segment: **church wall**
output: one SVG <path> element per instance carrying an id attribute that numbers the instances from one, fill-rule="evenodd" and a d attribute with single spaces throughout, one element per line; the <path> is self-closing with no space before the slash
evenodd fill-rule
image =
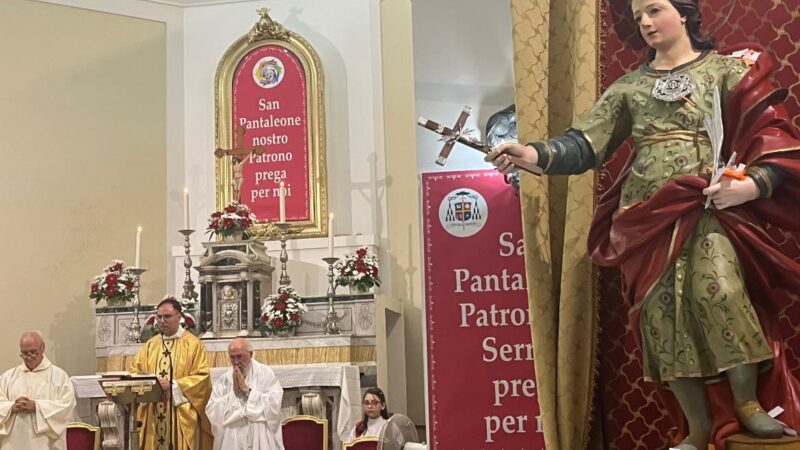
<path id="1" fill-rule="evenodd" d="M 389 262 L 391 269 L 391 289 L 388 294 L 403 303 L 403 324 L 405 340 L 405 393 L 394 384 L 384 384 L 389 409 L 403 412 L 402 405 L 406 405 L 406 414 L 418 425 L 425 425 L 425 409 L 422 305 L 422 288 L 419 189 L 417 162 L 415 147 L 414 67 L 412 40 L 412 0 L 382 0 L 381 5 L 381 32 L 383 64 L 383 93 L 385 105 L 385 138 L 389 173 L 387 187 L 387 204 L 389 208 Z"/>
<path id="2" fill-rule="evenodd" d="M 3 370 L 19 363 L 17 344 L 21 331 L 38 328 L 46 338 L 48 356 L 72 375 L 93 373 L 95 366 L 94 343 L 94 302 L 87 297 L 91 278 L 115 257 L 133 263 L 136 226 L 143 226 L 142 265 L 150 270 L 144 275 L 143 297 L 147 300 L 159 298 L 166 289 L 167 256 L 167 175 L 173 160 L 167 156 L 168 134 L 167 28 L 165 22 L 88 10 L 85 2 L 70 2 L 81 8 L 26 0 L 0 1 L 0 56 L 5 63 L 0 79 L 4 89 L 0 97 L 0 131 L 6 163 L 0 166 L 1 206 L 5 213 L 0 223 L 4 254 L 0 268 L 4 281 L 0 286 L 4 324 L 0 329 L 0 364 Z M 122 8 L 131 2 L 119 1 L 115 5 Z"/>
<path id="3" fill-rule="evenodd" d="M 405 327 L 407 375 L 417 381 L 401 386 L 381 386 L 387 391 L 390 409 L 408 414 L 417 424 L 425 423 L 421 336 L 420 292 L 417 169 L 413 145 L 414 125 L 410 22 L 410 9 L 405 17 L 401 11 L 410 1 L 343 0 L 339 1 L 303 0 L 289 3 L 249 2 L 187 8 L 185 18 L 185 89 L 187 176 L 190 191 L 197 194 L 191 220 L 201 224 L 214 207 L 214 118 L 213 85 L 217 63 L 228 46 L 251 28 L 257 18 L 256 9 L 268 6 L 272 18 L 309 41 L 319 54 L 325 76 L 326 143 L 329 198 L 329 210 L 335 213 L 336 255 L 340 256 L 360 245 L 371 245 L 380 256 L 383 283 L 380 293 L 405 302 Z M 325 295 L 325 272 L 320 260 L 326 250 L 326 238 L 290 241 L 288 270 L 294 285 L 305 295 Z M 172 249 L 176 267 L 182 263 L 182 247 Z M 277 243 L 267 243 L 270 255 L 277 256 Z M 175 286 L 182 284 L 183 275 L 175 271 Z"/>
<path id="4" fill-rule="evenodd" d="M 334 2 L 311 0 L 287 2 L 242 2 L 180 8 L 151 1 L 129 0 L 42 0 L 84 9 L 83 14 L 114 13 L 136 22 L 160 24 L 163 34 L 160 46 L 167 56 L 161 66 L 136 62 L 122 67 L 134 74 L 152 70 L 166 78 L 160 97 L 167 111 L 137 125 L 147 137 L 166 139 L 167 154 L 150 155 L 148 168 L 164 170 L 165 184 L 160 185 L 161 200 L 147 203 L 162 215 L 160 244 L 149 233 L 160 226 L 141 222 L 145 228 L 143 256 L 150 271 L 144 275 L 144 303 L 156 303 L 165 292 L 180 294 L 183 277 L 181 240 L 175 231 L 181 226 L 181 192 L 185 184 L 190 189 L 193 236 L 193 253 L 199 256 L 207 216 L 214 209 L 214 129 L 213 82 L 216 65 L 226 47 L 255 24 L 257 8 L 270 7 L 272 17 L 310 41 L 320 55 L 325 75 L 329 207 L 336 215 L 335 227 L 337 255 L 354 250 L 359 245 L 371 245 L 380 254 L 384 283 L 379 292 L 407 302 L 405 326 L 408 367 L 408 413 L 416 423 L 424 423 L 419 221 L 416 159 L 413 155 L 414 113 L 410 21 L 410 0 L 345 0 Z M 91 276 L 115 254 L 132 260 L 132 232 L 119 233 L 108 240 L 120 243 L 118 252 L 107 242 L 91 248 L 99 255 L 76 275 L 81 283 L 74 296 L 85 311 L 68 308 L 73 317 L 58 316 L 60 332 L 52 339 L 66 341 L 62 346 L 51 344 L 51 356 L 69 343 L 70 349 L 87 347 L 87 351 L 64 367 L 77 374 L 93 372 L 94 362 L 91 346 L 93 338 L 92 303 L 84 296 Z M 326 239 L 303 239 L 289 243 L 289 270 L 295 284 L 306 286 L 305 295 L 324 295 L 324 272 L 318 260 L 326 252 Z M 140 108 L 150 100 L 138 91 L 128 102 Z M 52 320 L 21 328 L 39 327 L 47 335 L 54 326 Z M 169 261 L 164 268 L 150 262 L 156 254 Z M 17 362 L 14 347 L 2 360 Z M 123 212 L 116 220 L 133 221 L 132 215 Z M 116 41 L 103 38 L 114 49 L 125 45 Z M 15 343 L 18 332 L 4 336 Z M 395 152 L 390 160 L 386 155 L 388 146 Z M 150 178 L 139 178 L 140 185 L 150 183 Z"/>
<path id="5" fill-rule="evenodd" d="M 201 230 L 215 207 L 214 164 L 213 151 L 215 147 L 214 100 L 213 82 L 218 62 L 227 48 L 237 39 L 248 32 L 258 19 L 257 8 L 269 7 L 272 18 L 309 41 L 320 56 L 325 80 L 326 144 L 329 211 L 335 213 L 334 232 L 336 236 L 337 256 L 351 250 L 349 236 L 362 235 L 356 241 L 374 243 L 386 236 L 385 187 L 385 165 L 382 136 L 379 53 L 374 51 L 379 42 L 376 29 L 377 8 L 371 0 L 345 0 L 333 2 L 316 0 L 301 0 L 289 2 L 245 2 L 185 8 L 185 44 L 186 178 L 193 200 L 192 222 Z M 321 258 L 328 247 L 326 238 L 311 238 L 289 248 L 304 249 L 289 256 L 301 258 L 307 265 L 295 269 L 324 281 Z M 325 295 L 324 283 L 308 283 L 304 288 L 312 290 L 304 295 Z M 195 246 L 207 238 L 198 232 Z M 301 272 L 296 280 L 306 277 Z"/>

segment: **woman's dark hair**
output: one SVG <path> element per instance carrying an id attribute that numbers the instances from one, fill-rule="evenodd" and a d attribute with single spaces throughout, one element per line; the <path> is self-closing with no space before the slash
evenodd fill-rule
<path id="1" fill-rule="evenodd" d="M 364 393 L 362 397 L 362 404 L 366 397 L 366 396 L 370 394 L 378 398 L 385 407 L 386 403 L 385 396 L 381 389 L 376 387 L 372 387 L 367 389 Z M 361 421 L 357 423 L 355 430 L 355 437 L 359 437 L 363 435 L 367 430 L 368 426 L 368 418 L 365 412 Z M 388 408 L 384 408 L 380 410 L 380 414 L 383 418 L 388 420 L 390 416 L 388 412 Z"/>
<path id="2" fill-rule="evenodd" d="M 681 17 L 686 17 L 686 28 L 693 48 L 699 51 L 710 50 L 714 48 L 715 44 L 715 38 L 702 32 L 702 16 L 698 4 L 698 0 L 668 0 L 679 13 Z M 651 61 L 655 58 L 656 50 L 651 47 L 648 51 L 648 61 Z"/>

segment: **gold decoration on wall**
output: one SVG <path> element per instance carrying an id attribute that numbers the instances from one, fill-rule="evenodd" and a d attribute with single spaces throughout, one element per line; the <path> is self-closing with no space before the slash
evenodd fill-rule
<path id="1" fill-rule="evenodd" d="M 268 39 L 282 40 L 288 42 L 290 39 L 290 33 L 280 24 L 271 19 L 268 14 L 270 10 L 267 7 L 257 10 L 261 17 L 259 21 L 251 30 L 248 35 L 248 44 L 258 41 Z"/>
<path id="2" fill-rule="evenodd" d="M 254 350 L 253 358 L 262 363 L 272 365 L 333 364 L 349 364 L 372 363 L 377 361 L 377 351 L 375 345 L 356 345 L 352 346 L 322 347 L 284 348 L 262 349 Z M 109 357 L 96 357 L 96 371 L 101 372 L 124 371 L 129 369 L 135 355 L 110 355 Z M 209 351 L 208 356 L 209 367 L 230 367 L 229 357 L 226 351 Z"/>
<path id="3" fill-rule="evenodd" d="M 235 41 L 224 53 L 218 65 L 215 80 L 215 120 L 216 134 L 215 149 L 236 149 L 236 137 L 233 133 L 233 87 L 234 75 L 241 61 L 252 51 L 264 46 L 282 47 L 295 56 L 301 65 L 305 75 L 306 109 L 306 126 L 308 173 L 305 181 L 308 189 L 308 220 L 288 220 L 291 227 L 289 233 L 297 237 L 319 237 L 328 235 L 327 181 L 325 141 L 324 81 L 321 62 L 317 53 L 305 39 L 284 27 L 272 19 L 267 8 L 258 9 L 260 18 L 250 31 Z M 232 156 L 225 156 L 216 159 L 216 206 L 219 211 L 233 200 L 234 165 Z M 265 222 L 254 226 L 251 234 L 260 239 L 275 239 L 278 235 L 274 229 L 274 223 Z"/>

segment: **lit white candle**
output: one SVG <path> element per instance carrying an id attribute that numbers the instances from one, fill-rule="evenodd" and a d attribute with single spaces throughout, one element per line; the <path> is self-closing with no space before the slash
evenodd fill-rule
<path id="1" fill-rule="evenodd" d="M 141 240 L 142 228 L 140 225 L 137 229 L 136 239 L 135 262 L 134 267 L 138 268 L 140 267 L 141 245 Z"/>
<path id="2" fill-rule="evenodd" d="M 286 222 L 286 194 L 285 185 L 283 181 L 281 181 L 279 191 L 279 222 L 281 223 Z"/>
<path id="3" fill-rule="evenodd" d="M 330 213 L 329 217 L 328 226 L 329 237 L 328 244 L 328 253 L 330 257 L 333 257 L 334 239 L 333 224 L 334 214 Z"/>
<path id="4" fill-rule="evenodd" d="M 189 228 L 189 197 L 188 188 L 184 188 L 183 195 L 183 204 L 184 224 L 183 229 L 188 230 Z"/>

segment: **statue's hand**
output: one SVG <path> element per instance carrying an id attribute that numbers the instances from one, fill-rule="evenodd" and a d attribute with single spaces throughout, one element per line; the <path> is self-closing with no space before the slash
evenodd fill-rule
<path id="1" fill-rule="evenodd" d="M 710 195 L 715 207 L 720 210 L 739 205 L 758 198 L 759 194 L 758 188 L 754 180 L 750 177 L 746 177 L 742 180 L 733 179 L 728 177 L 723 177 L 721 181 L 703 190 L 703 195 Z"/>
<path id="2" fill-rule="evenodd" d="M 537 165 L 538 159 L 538 154 L 533 146 L 523 145 L 515 142 L 511 142 L 500 145 L 487 154 L 484 160 L 493 164 L 501 173 L 508 174 L 515 172 L 520 168 L 533 172 L 539 170 Z"/>

